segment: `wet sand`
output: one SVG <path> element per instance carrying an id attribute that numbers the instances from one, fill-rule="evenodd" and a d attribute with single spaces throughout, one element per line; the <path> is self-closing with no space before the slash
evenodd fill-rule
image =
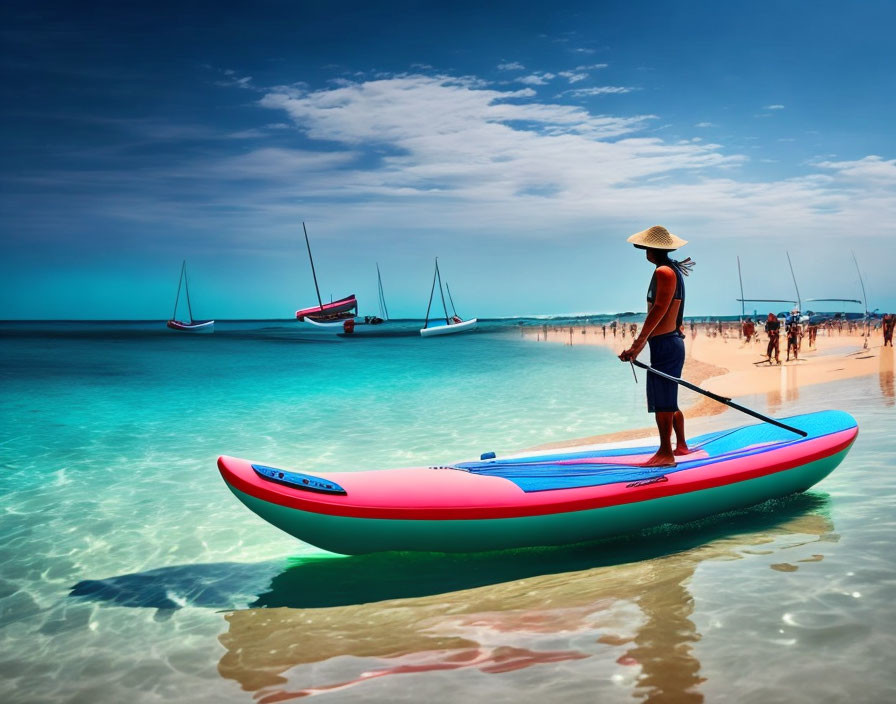
<path id="1" fill-rule="evenodd" d="M 885 368 L 892 369 L 893 348 L 882 348 L 883 337 L 878 329 L 865 338 L 860 334 L 820 331 L 813 346 L 809 347 L 808 336 L 804 336 L 798 358 L 787 361 L 786 342 L 782 337 L 780 348 L 781 365 L 764 362 L 768 339 L 763 332 L 748 344 L 739 334 L 739 326 L 730 325 L 719 334 L 715 325 L 697 324 L 686 336 L 686 360 L 682 378 L 713 392 L 732 399 L 749 395 L 765 394 L 767 399 L 766 411 L 773 414 L 782 402 L 796 399 L 800 388 L 878 374 Z M 541 327 L 523 330 L 523 336 L 533 341 L 557 344 L 604 346 L 619 354 L 630 346 L 633 338 L 630 330 L 614 335 L 608 326 L 605 335 L 601 326 Z M 655 434 L 655 427 L 647 427 L 547 444 L 532 449 L 547 449 L 635 439 Z M 709 398 L 683 389 L 680 403 L 686 418 L 693 419 L 725 413 L 727 407 Z M 646 347 L 639 359 L 645 363 L 650 359 Z M 704 424 L 698 423 L 689 427 L 700 430 Z"/>

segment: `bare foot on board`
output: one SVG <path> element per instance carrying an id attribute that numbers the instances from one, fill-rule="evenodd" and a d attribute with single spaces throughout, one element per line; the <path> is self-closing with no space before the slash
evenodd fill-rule
<path id="1" fill-rule="evenodd" d="M 645 462 L 640 464 L 641 467 L 676 467 L 676 462 L 674 454 L 657 452 L 654 456 Z"/>

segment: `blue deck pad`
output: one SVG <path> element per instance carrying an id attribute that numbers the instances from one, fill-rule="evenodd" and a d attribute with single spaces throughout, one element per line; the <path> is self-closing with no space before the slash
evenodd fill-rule
<path id="1" fill-rule="evenodd" d="M 823 411 L 784 419 L 787 423 L 808 432 L 808 437 L 804 438 L 784 429 L 765 423 L 743 426 L 695 437 L 690 442 L 690 448 L 704 450 L 709 456 L 690 460 L 686 457 L 674 467 L 658 467 L 646 468 L 625 464 L 625 457 L 655 452 L 656 446 L 583 451 L 518 458 L 459 463 L 454 468 L 482 475 L 506 478 L 527 492 L 641 481 L 740 457 L 758 454 L 790 444 L 800 444 L 819 437 L 855 427 L 855 421 L 849 414 L 838 411 Z M 587 463 L 571 465 L 557 464 L 561 460 L 597 458 L 619 457 L 619 464 Z"/>

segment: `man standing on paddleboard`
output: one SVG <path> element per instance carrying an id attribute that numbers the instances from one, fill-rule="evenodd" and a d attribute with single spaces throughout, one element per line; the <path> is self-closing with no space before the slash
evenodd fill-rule
<path id="1" fill-rule="evenodd" d="M 684 277 L 688 275 L 694 264 L 689 258 L 683 261 L 672 260 L 668 253 L 688 243 L 661 226 L 655 226 L 627 238 L 636 248 L 646 250 L 646 259 L 656 267 L 648 289 L 647 300 L 648 305 L 647 316 L 640 333 L 629 349 L 618 356 L 624 362 L 636 359 L 646 344 L 650 349 L 651 367 L 674 377 L 680 377 L 685 357 L 683 318 L 685 296 Z M 676 383 L 648 372 L 646 384 L 648 412 L 654 413 L 661 444 L 656 454 L 643 466 L 664 466 L 677 464 L 675 457 L 690 453 L 685 439 L 684 419 L 677 402 L 678 387 Z M 674 429 L 677 446 L 673 452 L 671 436 Z"/>

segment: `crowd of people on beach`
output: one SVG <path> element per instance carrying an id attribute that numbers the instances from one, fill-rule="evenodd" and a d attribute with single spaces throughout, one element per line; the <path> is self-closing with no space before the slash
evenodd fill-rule
<path id="1" fill-rule="evenodd" d="M 769 312 L 761 330 L 757 330 L 757 323 L 751 315 L 740 321 L 726 321 L 719 318 L 693 318 L 685 322 L 684 327 L 693 339 L 701 332 L 710 337 L 720 337 L 726 339 L 740 339 L 746 345 L 759 345 L 763 343 L 760 337 L 762 330 L 766 334 L 764 358 L 768 364 L 781 364 L 781 350 L 784 345 L 784 362 L 800 361 L 804 342 L 810 350 L 815 349 L 819 331 L 827 337 L 861 335 L 869 339 L 873 334 L 882 334 L 884 346 L 893 346 L 893 339 L 896 328 L 896 313 L 887 313 L 876 319 L 849 319 L 841 317 L 824 320 L 801 320 L 801 313 L 796 309 L 782 316 Z M 602 338 L 636 339 L 639 329 L 638 323 L 617 320 L 591 325 Z M 548 332 L 568 331 L 571 337 L 576 326 L 542 324 L 541 329 L 546 340 Z M 582 327 L 581 333 L 586 335 L 586 328 Z"/>

